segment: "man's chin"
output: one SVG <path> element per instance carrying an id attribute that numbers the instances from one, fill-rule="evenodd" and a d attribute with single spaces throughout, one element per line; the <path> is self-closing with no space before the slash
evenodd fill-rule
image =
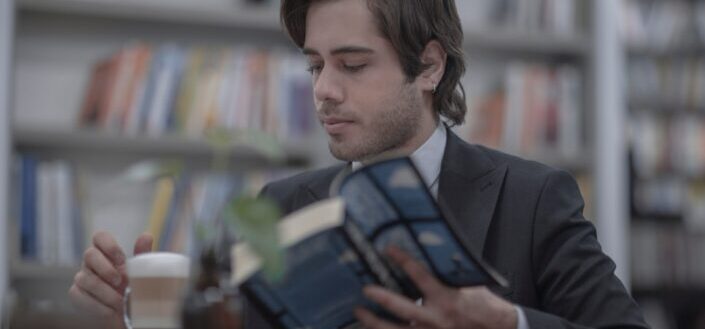
<path id="1" fill-rule="evenodd" d="M 353 161 L 358 161 L 366 157 L 367 153 L 355 148 L 336 141 L 331 138 L 329 142 L 329 150 L 332 156 L 339 160 L 348 162 Z"/>

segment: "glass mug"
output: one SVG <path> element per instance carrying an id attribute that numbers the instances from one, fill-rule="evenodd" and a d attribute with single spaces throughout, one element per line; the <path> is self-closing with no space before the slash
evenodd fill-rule
<path id="1" fill-rule="evenodd" d="M 180 313 L 184 296 L 189 282 L 190 262 L 188 257 L 180 254 L 164 252 L 153 252 L 137 255 L 127 261 L 127 275 L 129 279 L 129 285 L 126 289 L 124 296 L 124 319 L 127 329 L 173 329 L 180 328 Z"/>

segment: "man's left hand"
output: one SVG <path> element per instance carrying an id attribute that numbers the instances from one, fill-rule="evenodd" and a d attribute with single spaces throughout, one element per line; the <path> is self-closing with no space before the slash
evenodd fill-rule
<path id="1" fill-rule="evenodd" d="M 387 253 L 393 261 L 399 265 L 409 276 L 421 292 L 423 296 L 423 305 L 418 305 L 410 299 L 377 286 L 369 286 L 364 289 L 364 293 L 368 298 L 399 318 L 407 322 L 414 328 L 445 329 L 476 328 L 517 329 L 517 312 L 513 305 L 497 296 L 484 287 L 477 287 L 457 289 L 448 287 L 437 280 L 419 263 L 398 248 L 390 248 Z M 357 318 L 366 328 L 375 329 L 399 329 L 408 327 L 392 323 L 379 318 L 369 311 L 359 307 L 355 312 Z"/>

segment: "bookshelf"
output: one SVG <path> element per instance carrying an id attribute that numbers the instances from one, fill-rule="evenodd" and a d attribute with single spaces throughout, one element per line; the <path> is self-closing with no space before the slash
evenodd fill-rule
<path id="1" fill-rule="evenodd" d="M 110 56 L 127 44 L 138 40 L 157 45 L 169 42 L 190 46 L 248 45 L 285 52 L 295 51 L 279 28 L 277 10 L 271 6 L 245 5 L 239 1 L 119 1 L 53 0 L 49 1 L 17 1 L 17 11 L 11 11 L 17 27 L 12 37 L 14 45 L 15 75 L 3 73 L 13 90 L 14 101 L 7 113 L 13 126 L 7 132 L 12 138 L 11 151 L 34 154 L 40 161 L 70 160 L 84 175 L 91 202 L 84 210 L 90 220 L 84 229 L 89 236 L 93 230 L 102 229 L 114 232 L 120 245 L 129 253 L 134 236 L 145 229 L 144 221 L 149 218 L 154 189 L 154 183 L 128 182 L 115 178 L 133 164 L 145 160 L 178 159 L 190 167 L 199 170 L 211 168 L 213 156 L 212 148 L 203 139 L 178 135 L 151 136 L 122 134 L 118 132 L 78 127 L 77 120 L 94 63 Z M 73 327 L 75 316 L 66 295 L 78 265 L 48 265 L 35 261 L 24 261 L 19 255 L 19 240 L 16 236 L 8 242 L 8 260 L 2 262 L 12 289 L 17 293 L 13 321 L 18 327 L 32 327 L 38 318 L 52 319 L 57 327 Z M 331 162 L 323 136 L 312 134 L 271 144 L 243 133 L 243 137 L 236 138 L 229 150 L 231 169 L 240 173 L 252 169 L 295 170 Z M 16 214 L 11 214 L 9 232 L 19 232 Z M 2 158 L 12 162 L 11 152 Z M 3 202 L 10 197 L 3 195 Z"/>
<path id="2" fill-rule="evenodd" d="M 277 6 L 247 5 L 235 0 L 120 0 L 17 0 L 15 43 L 15 75 L 10 81 L 14 90 L 12 112 L 11 147 L 16 151 L 29 151 L 47 159 L 71 159 L 91 168 L 91 174 L 101 176 L 97 185 L 107 186 L 115 183 L 105 178 L 105 162 L 123 165 L 140 159 L 176 157 L 199 163 L 206 163 L 211 155 L 205 141 L 179 136 L 149 137 L 125 135 L 77 128 L 76 122 L 93 64 L 109 56 L 125 44 L 137 40 L 158 44 L 167 40 L 188 45 L 246 44 L 261 47 L 295 51 L 280 30 Z M 593 177 L 592 108 L 592 38 L 589 26 L 582 26 L 571 33 L 558 33 L 535 29 L 480 27 L 467 28 L 464 43 L 469 58 L 470 75 L 475 64 L 490 61 L 539 63 L 551 68 L 567 65 L 576 68 L 582 77 L 580 92 L 581 151 L 571 156 L 555 152 L 535 152 L 523 155 L 585 177 L 589 183 Z M 245 142 L 233 145 L 231 162 L 244 168 L 259 167 L 319 166 L 331 162 L 323 135 L 319 132 L 300 141 L 282 142 L 280 156 L 273 158 Z M 74 266 L 50 266 L 19 261 L 16 245 L 9 261 L 9 277 L 20 296 L 64 301 L 65 283 L 70 282 L 76 270 Z M 129 251 L 130 240 L 140 228 L 136 223 L 118 223 L 103 219 L 100 228 L 125 230 L 117 239 Z M 150 198 L 153 194 L 151 187 L 130 186 L 127 192 L 112 196 L 136 200 Z M 41 294 L 41 289 L 32 288 L 34 282 L 42 287 L 51 286 L 51 294 Z M 136 217 L 148 210 L 136 209 L 123 216 Z M 105 211 L 119 213 L 120 208 L 115 206 Z M 582 4 L 590 1 L 576 0 Z M 585 196 L 589 203 L 589 191 Z"/>
<path id="3" fill-rule="evenodd" d="M 625 59 L 624 71 L 626 75 L 624 112 L 629 116 L 630 136 L 630 172 L 632 259 L 633 293 L 637 300 L 649 305 L 646 316 L 653 320 L 652 326 L 663 328 L 702 328 L 705 318 L 705 303 L 703 296 L 705 268 L 701 265 L 705 250 L 702 240 L 705 233 L 705 213 L 701 204 L 705 197 L 702 187 L 705 183 L 705 164 L 701 156 L 705 147 L 701 137 L 705 131 L 705 116 L 702 61 L 705 49 L 704 6 L 702 1 L 658 2 L 647 0 L 622 0 L 625 19 L 621 28 Z"/>

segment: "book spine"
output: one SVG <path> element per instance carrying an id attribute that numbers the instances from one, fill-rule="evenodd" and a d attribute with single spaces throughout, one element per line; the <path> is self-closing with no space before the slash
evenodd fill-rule
<path id="1" fill-rule="evenodd" d="M 148 232 L 150 232 L 154 238 L 153 246 L 161 246 L 162 233 L 170 205 L 173 201 L 174 189 L 173 178 L 165 177 L 158 180 L 150 217 L 148 223 Z"/>
<path id="2" fill-rule="evenodd" d="M 149 87 L 153 54 L 152 47 L 145 45 L 138 47 L 133 77 L 131 80 L 131 87 L 128 94 L 126 107 L 122 119 L 122 129 L 125 134 L 130 136 L 134 136 L 140 133 L 140 123 L 142 116 L 141 112 Z"/>
<path id="3" fill-rule="evenodd" d="M 37 160 L 32 156 L 24 154 L 21 158 L 21 216 L 20 230 L 21 238 L 21 242 L 20 250 L 22 258 L 27 259 L 33 259 L 38 256 L 37 249 L 37 180 Z"/>
<path id="4" fill-rule="evenodd" d="M 160 237 L 159 250 L 164 251 L 169 250 L 169 248 L 173 243 L 174 238 L 180 211 L 185 200 L 185 195 L 188 193 L 189 179 L 186 175 L 183 175 L 178 178 L 174 186 L 174 190 L 173 197 L 169 205 L 169 209 L 166 216 L 163 229 Z"/>

